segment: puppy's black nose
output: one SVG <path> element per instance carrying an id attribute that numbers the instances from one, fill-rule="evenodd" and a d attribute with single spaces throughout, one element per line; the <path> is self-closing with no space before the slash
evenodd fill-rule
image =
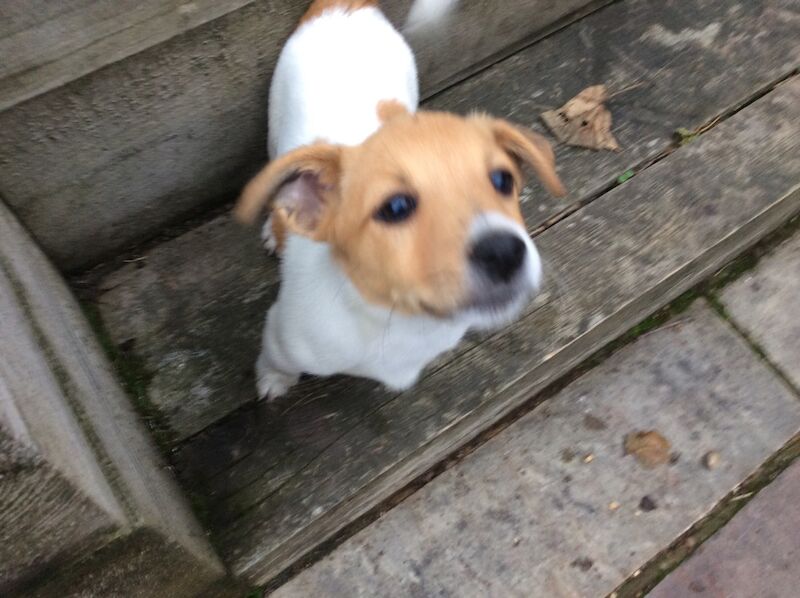
<path id="1" fill-rule="evenodd" d="M 483 272 L 494 282 L 507 282 L 518 272 L 524 261 L 526 253 L 526 247 L 524 242 L 518 235 L 507 232 L 493 232 L 481 237 L 472 247 L 469 258 L 473 265 Z"/>

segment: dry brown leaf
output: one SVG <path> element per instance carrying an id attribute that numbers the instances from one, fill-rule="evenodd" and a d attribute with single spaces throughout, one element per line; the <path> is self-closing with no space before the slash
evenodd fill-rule
<path id="1" fill-rule="evenodd" d="M 597 150 L 605 149 L 615 151 L 620 150 L 620 146 L 611 132 L 612 116 L 603 103 L 609 98 L 605 85 L 595 85 L 585 89 L 558 109 L 547 111 L 540 115 L 543 121 L 558 140 L 567 144 Z"/>
<path id="2" fill-rule="evenodd" d="M 624 447 L 626 455 L 633 455 L 644 467 L 653 468 L 670 462 L 670 450 L 671 446 L 669 441 L 657 431 L 652 430 L 650 431 L 641 431 L 631 433 L 625 436 Z"/>

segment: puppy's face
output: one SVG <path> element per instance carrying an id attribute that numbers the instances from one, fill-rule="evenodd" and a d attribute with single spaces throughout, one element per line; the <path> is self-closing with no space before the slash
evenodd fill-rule
<path id="1" fill-rule="evenodd" d="M 382 108 L 383 126 L 360 146 L 344 147 L 319 144 L 295 150 L 273 162 L 248 186 L 236 210 L 247 220 L 255 216 L 262 205 L 272 199 L 278 226 L 329 244 L 335 258 L 367 301 L 403 312 L 448 317 L 469 313 L 478 325 L 498 324 L 516 315 L 540 285 L 540 260 L 524 226 L 519 205 L 523 164 L 531 165 L 551 192 L 561 194 L 563 190 L 554 169 L 553 153 L 545 141 L 506 122 L 482 116 L 461 117 L 446 113 L 422 112 L 411 115 L 391 104 Z"/>

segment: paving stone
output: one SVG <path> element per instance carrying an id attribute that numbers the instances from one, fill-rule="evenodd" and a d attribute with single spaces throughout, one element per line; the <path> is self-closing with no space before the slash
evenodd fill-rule
<path id="1" fill-rule="evenodd" d="M 763 259 L 754 271 L 746 274 L 726 288 L 720 297 L 728 313 L 735 321 L 766 353 L 768 358 L 792 381 L 796 388 L 800 388 L 800 233 L 796 233 L 793 237 L 784 243 L 771 255 Z"/>
<path id="2" fill-rule="evenodd" d="M 609 592 L 708 511 L 773 452 L 800 430 L 800 401 L 728 325 L 701 302 L 676 321 L 635 341 L 499 434 L 323 559 L 276 591 L 275 597 L 326 596 L 600 596 Z M 669 440 L 675 457 L 672 462 L 649 470 L 623 451 L 623 436 L 640 430 L 657 430 Z M 720 466 L 710 472 L 701 463 L 702 455 L 713 448 L 723 456 Z M 646 495 L 657 507 L 648 511 L 638 508 Z"/>
<path id="3" fill-rule="evenodd" d="M 765 488 L 714 536 L 701 546 L 695 554 L 664 579 L 648 596 L 652 598 L 683 598 L 689 596 L 719 598 L 795 598 L 800 592 L 800 462 L 796 462 Z"/>

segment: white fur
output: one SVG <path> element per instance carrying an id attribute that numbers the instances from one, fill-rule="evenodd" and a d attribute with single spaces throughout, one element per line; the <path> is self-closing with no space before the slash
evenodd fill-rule
<path id="1" fill-rule="evenodd" d="M 301 372 L 324 376 L 342 373 L 375 379 L 394 389 L 407 388 L 415 382 L 422 368 L 439 354 L 455 345 L 470 326 L 467 320 L 443 320 L 425 316 L 406 316 L 366 303 L 352 283 L 331 258 L 328 245 L 293 235 L 288 238 L 281 265 L 281 285 L 277 301 L 269 310 L 263 337 L 263 348 L 257 367 L 260 396 L 276 396 L 285 390 L 285 383 Z M 293 373 L 288 377 L 276 379 L 275 371 Z"/>
<path id="2" fill-rule="evenodd" d="M 320 140 L 348 145 L 358 145 L 380 127 L 376 109 L 379 100 L 396 99 L 410 110 L 416 110 L 418 102 L 418 87 L 416 66 L 411 48 L 377 8 L 366 8 L 352 12 L 334 9 L 300 26 L 287 42 L 278 60 L 270 91 L 269 120 L 269 150 L 272 158 L 303 145 Z"/>
<path id="3" fill-rule="evenodd" d="M 466 311 L 450 319 L 404 315 L 367 303 L 331 256 L 329 245 L 290 234 L 282 255 L 281 272 L 282 279 L 278 299 L 268 312 L 257 369 L 259 395 L 273 398 L 282 394 L 304 373 L 326 376 L 341 373 L 372 378 L 395 390 L 413 386 L 423 368 L 438 355 L 456 345 L 470 327 L 483 327 L 507 320 L 518 306 L 492 313 Z M 301 26 L 287 42 L 278 62 L 271 87 L 269 117 L 269 149 L 272 157 L 319 140 L 348 145 L 361 143 L 379 127 L 376 109 L 379 100 L 397 99 L 412 111 L 417 109 L 418 87 L 415 61 L 409 46 L 378 9 L 368 8 L 349 13 L 334 9 Z M 518 232 L 528 246 L 527 285 L 531 293 L 539 283 L 540 263 L 532 243 L 522 228 L 497 214 L 482 216 L 474 231 L 497 226 Z M 425 0 L 411 9 L 414 20 L 442 16 L 432 9 L 453 0 Z M 268 231 L 264 236 L 266 245 L 274 244 Z"/>

